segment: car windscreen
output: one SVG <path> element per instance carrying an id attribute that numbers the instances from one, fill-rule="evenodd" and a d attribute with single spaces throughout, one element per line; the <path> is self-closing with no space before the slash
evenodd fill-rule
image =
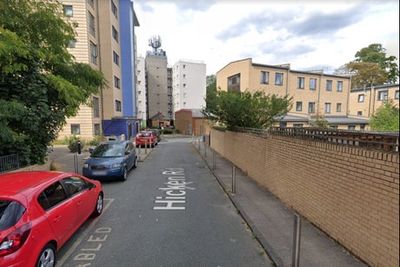
<path id="1" fill-rule="evenodd" d="M 102 144 L 97 147 L 96 147 L 94 151 L 92 152 L 91 157 L 122 157 L 124 154 L 124 146 L 121 144 Z"/>
<path id="2" fill-rule="evenodd" d="M 138 134 L 138 137 L 150 137 L 151 135 L 151 133 L 149 132 L 142 132 Z"/>
<path id="3" fill-rule="evenodd" d="M 22 205 L 15 201 L 5 200 L 0 199 L 0 231 L 7 229 L 15 225 L 19 220 L 23 214 L 25 210 L 25 209 Z"/>

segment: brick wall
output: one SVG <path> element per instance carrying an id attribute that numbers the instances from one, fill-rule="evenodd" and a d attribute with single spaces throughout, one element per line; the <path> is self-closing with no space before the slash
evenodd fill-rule
<path id="1" fill-rule="evenodd" d="M 211 145 L 216 151 L 239 167 L 260 184 L 265 187 L 284 202 L 288 206 L 300 213 L 352 252 L 373 266 L 399 266 L 399 155 L 387 153 L 370 151 L 362 149 L 298 139 L 281 136 L 269 136 L 265 138 L 250 134 L 211 130 Z"/>

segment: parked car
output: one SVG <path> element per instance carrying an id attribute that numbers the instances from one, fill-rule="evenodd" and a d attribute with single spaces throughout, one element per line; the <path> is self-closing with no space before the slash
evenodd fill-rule
<path id="1" fill-rule="evenodd" d="M 105 142 L 96 147 L 91 153 L 90 158 L 85 161 L 83 167 L 82 172 L 84 176 L 94 179 L 102 180 L 111 179 L 117 179 L 126 180 L 129 172 L 132 168 L 136 168 L 138 160 L 134 146 L 131 141 L 112 141 L 108 142 Z"/>
<path id="2" fill-rule="evenodd" d="M 158 143 L 156 134 L 154 132 L 150 131 L 141 131 L 136 135 L 135 140 L 136 147 L 145 147 L 146 145 L 146 144 L 150 147 L 154 147 Z"/>
<path id="3" fill-rule="evenodd" d="M 102 213 L 104 196 L 100 182 L 94 181 L 74 173 L 69 173 L 42 171 L 34 172 L 18 172 L 0 175 L 0 266 L 26 267 L 41 266 L 54 266 L 56 262 L 56 253 L 82 224 L 92 215 L 97 216 Z"/>
<path id="4" fill-rule="evenodd" d="M 161 130 L 157 129 L 151 129 L 150 131 L 154 133 L 155 134 L 157 138 L 157 141 L 156 146 L 161 140 Z"/>

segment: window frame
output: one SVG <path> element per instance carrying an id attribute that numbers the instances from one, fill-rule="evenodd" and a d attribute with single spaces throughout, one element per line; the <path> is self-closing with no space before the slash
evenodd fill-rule
<path id="1" fill-rule="evenodd" d="M 118 112 L 122 112 L 122 102 L 119 100 L 115 99 L 115 111 Z"/>
<path id="2" fill-rule="evenodd" d="M 275 72 L 275 85 L 279 86 L 283 86 L 284 80 L 284 73 L 280 72 Z M 281 78 L 281 80 L 279 84 L 278 82 L 278 76 L 282 77 Z"/>
<path id="3" fill-rule="evenodd" d="M 78 123 L 72 123 L 71 125 L 70 123 L 71 133 L 73 135 L 80 135 L 81 133 L 80 124 Z M 73 131 L 73 127 L 77 127 L 75 126 L 79 127 L 76 129 L 78 129 L 78 133 L 74 133 Z"/>
<path id="4" fill-rule="evenodd" d="M 315 110 L 316 106 L 315 102 L 308 102 L 308 113 L 311 114 L 315 114 Z M 313 108 L 311 113 L 310 109 L 311 105 Z"/>
<path id="5" fill-rule="evenodd" d="M 326 114 L 331 114 L 332 111 L 331 102 L 325 102 L 324 111 Z M 328 106 L 329 108 L 329 109 L 327 108 Z"/>
<path id="6" fill-rule="evenodd" d="M 358 94 L 358 103 L 363 103 L 365 100 L 365 94 Z"/>
<path id="7" fill-rule="evenodd" d="M 37 199 L 37 201 L 42 208 L 47 212 L 52 209 L 58 206 L 62 203 L 68 200 L 69 198 L 68 194 L 67 194 L 66 190 L 61 182 L 62 181 L 57 180 L 43 190 L 41 192 L 38 196 Z M 52 186 L 58 184 L 61 186 L 63 193 L 64 191 L 64 196 L 65 198 L 57 202 L 52 205 L 50 204 L 48 195 L 44 192 Z M 45 209 L 45 206 L 44 208 L 40 200 L 41 195 L 44 195 L 48 206 Z"/>
<path id="8" fill-rule="evenodd" d="M 269 84 L 269 72 L 267 71 L 260 71 L 260 84 Z"/>
<path id="9" fill-rule="evenodd" d="M 98 51 L 96 43 L 95 45 L 91 40 L 89 44 L 90 54 L 90 62 L 95 65 L 97 65 Z"/>
<path id="10" fill-rule="evenodd" d="M 336 88 L 337 92 L 343 92 L 343 85 L 344 85 L 343 81 L 337 81 L 337 85 Z M 339 83 L 341 85 L 339 88 Z"/>
<path id="11" fill-rule="evenodd" d="M 93 96 L 92 100 L 93 116 L 95 118 L 99 118 L 100 116 L 100 101 L 99 97 Z"/>
<path id="12" fill-rule="evenodd" d="M 305 77 L 297 77 L 297 89 L 305 89 Z"/>
<path id="13" fill-rule="evenodd" d="M 89 11 L 88 12 L 88 32 L 94 37 L 96 37 L 96 23 L 94 15 Z"/>
<path id="14" fill-rule="evenodd" d="M 317 79 L 315 78 L 310 78 L 309 90 L 314 91 L 316 90 L 317 86 Z M 312 83 L 311 81 L 313 81 L 311 80 L 315 81 L 314 87 L 315 86 L 314 88 L 311 87 Z"/>
<path id="15" fill-rule="evenodd" d="M 74 176 L 68 176 L 70 177 L 66 177 L 60 180 L 60 182 L 64 188 L 65 191 L 67 195 L 67 198 L 70 198 L 83 192 L 88 190 L 90 187 L 88 183 L 88 182 L 81 178 Z M 75 192 L 71 192 L 69 188 L 67 186 L 65 182 L 66 179 L 77 179 L 83 182 L 84 186 L 84 187 L 80 189 L 81 190 Z"/>
<path id="16" fill-rule="evenodd" d="M 336 112 L 342 112 L 342 103 L 336 103 Z"/>
<path id="17" fill-rule="evenodd" d="M 296 101 L 296 109 L 294 110 L 301 112 L 302 110 L 302 101 Z"/>
<path id="18" fill-rule="evenodd" d="M 388 90 L 380 90 L 382 91 L 378 91 L 378 101 L 387 101 L 388 99 Z M 385 94 L 385 98 L 381 99 L 381 96 L 384 92 Z"/>
<path id="19" fill-rule="evenodd" d="M 73 17 L 73 13 L 74 13 L 73 9 L 73 5 L 67 4 L 61 6 L 63 6 L 63 15 L 66 17 Z M 69 16 L 66 11 L 68 7 L 69 8 L 70 8 L 71 13 Z"/>
<path id="20" fill-rule="evenodd" d="M 326 80 L 326 88 L 325 86 L 326 91 L 331 92 L 333 89 L 333 80 Z M 328 86 L 329 85 L 331 86 Z"/>

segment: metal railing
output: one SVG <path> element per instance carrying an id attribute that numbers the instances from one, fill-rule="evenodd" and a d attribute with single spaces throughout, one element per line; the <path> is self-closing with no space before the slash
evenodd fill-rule
<path id="1" fill-rule="evenodd" d="M 20 166 L 19 159 L 17 154 L 11 154 L 13 155 L 0 156 L 0 173 L 1 173 L 18 169 Z"/>
<path id="2" fill-rule="evenodd" d="M 320 128 L 312 128 L 286 127 L 284 128 L 274 127 L 267 129 L 239 128 L 235 128 L 235 131 L 256 134 L 265 137 L 269 135 L 273 135 L 286 136 L 295 138 L 312 140 L 322 142 L 338 144 L 342 145 L 362 147 L 368 149 L 390 152 L 399 152 L 399 132 L 368 132 L 354 131 Z"/>

